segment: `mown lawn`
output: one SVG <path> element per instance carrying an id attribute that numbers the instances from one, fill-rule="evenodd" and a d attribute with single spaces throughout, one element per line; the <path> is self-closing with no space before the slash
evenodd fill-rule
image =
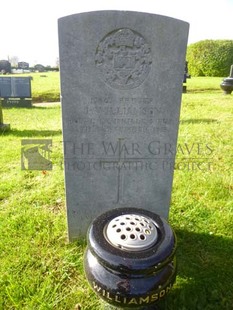
<path id="1" fill-rule="evenodd" d="M 1 134 L 0 155 L 0 171 L 1 175 L 0 194 L 0 309 L 61 309 L 102 310 L 102 304 L 89 287 L 83 272 L 83 254 L 85 246 L 85 239 L 69 244 L 67 240 L 63 168 L 61 163 L 63 158 L 62 152 L 61 117 L 60 104 L 43 107 L 34 107 L 30 109 L 19 108 L 3 109 L 4 123 L 11 123 L 11 132 Z M 222 78 L 193 78 L 187 81 L 188 92 L 183 95 L 177 157 L 169 222 L 176 232 L 178 239 L 177 257 L 178 261 L 178 272 L 176 284 L 170 294 L 162 305 L 160 309 L 183 310 L 231 310 L 233 303 L 233 177 L 232 169 L 233 131 L 233 95 L 224 96 L 219 87 Z M 53 171 L 33 171 L 21 170 L 21 139 L 41 139 L 45 138 L 52 139 L 52 153 Z M 33 80 L 32 89 L 39 89 L 43 93 L 43 87 L 59 96 L 59 74 L 45 77 L 35 76 Z M 41 83 L 39 88 L 36 82 Z"/>
<path id="2" fill-rule="evenodd" d="M 60 77 L 59 72 L 46 72 L 44 73 L 34 73 L 30 74 L 33 78 L 32 83 L 31 81 L 32 92 L 32 96 L 33 102 L 56 102 L 60 101 Z"/>
<path id="3" fill-rule="evenodd" d="M 28 73 L 13 75 L 8 75 L 11 76 L 21 76 L 25 77 L 29 76 L 33 79 L 31 79 L 31 83 L 32 99 L 33 103 L 42 102 L 56 102 L 60 101 L 60 76 L 59 72 L 30 72 L 32 73 Z"/>

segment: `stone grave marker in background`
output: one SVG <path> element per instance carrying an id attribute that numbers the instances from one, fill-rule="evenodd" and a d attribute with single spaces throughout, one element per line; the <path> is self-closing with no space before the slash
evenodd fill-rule
<path id="1" fill-rule="evenodd" d="M 30 107 L 32 106 L 31 89 L 31 77 L 7 77 L 3 76 L 5 77 L 0 77 L 0 95 L 2 102 L 2 106 L 7 107 Z"/>
<path id="2" fill-rule="evenodd" d="M 1 101 L 0 102 L 0 132 L 2 132 L 10 130 L 10 124 L 4 124 L 3 121 L 3 114 L 2 110 Z"/>
<path id="3" fill-rule="evenodd" d="M 84 236 L 91 221 L 97 216 L 107 210 L 119 207 L 135 207 L 147 209 L 167 218 L 169 211 L 178 128 L 188 31 L 189 25 L 185 22 L 168 17 L 145 13 L 121 11 L 98 11 L 73 15 L 59 19 L 59 38 L 62 108 L 65 177 L 69 238 L 71 240 Z"/>
<path id="4" fill-rule="evenodd" d="M 22 69 L 29 70 L 29 64 L 30 63 L 26 62 L 20 61 L 22 62 L 18 62 L 18 69 Z"/>
<path id="5" fill-rule="evenodd" d="M 41 72 L 45 72 L 46 71 L 44 66 L 40 64 L 36 64 L 34 67 L 35 71 Z"/>

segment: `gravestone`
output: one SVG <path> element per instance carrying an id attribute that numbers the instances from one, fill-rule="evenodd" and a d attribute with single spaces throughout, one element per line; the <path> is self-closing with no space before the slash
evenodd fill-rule
<path id="1" fill-rule="evenodd" d="M 3 114 L 2 110 L 1 101 L 0 102 L 0 132 L 8 131 L 10 128 L 10 124 L 4 124 L 3 121 Z"/>
<path id="2" fill-rule="evenodd" d="M 185 67 L 183 81 L 183 93 L 186 93 L 187 91 L 187 85 L 186 85 L 188 77 L 189 78 L 191 78 L 191 76 L 188 71 L 188 61 L 185 62 Z"/>
<path id="3" fill-rule="evenodd" d="M 0 95 L 2 99 L 2 106 L 7 107 L 31 107 L 31 101 L 32 103 L 31 94 L 31 77 L 0 77 Z"/>
<path id="4" fill-rule="evenodd" d="M 29 63 L 21 61 L 22 62 L 18 62 L 18 69 L 23 69 L 28 70 L 29 68 Z"/>
<path id="5" fill-rule="evenodd" d="M 46 71 L 44 66 L 40 64 L 36 64 L 34 67 L 34 70 L 40 72 L 45 72 Z"/>
<path id="6" fill-rule="evenodd" d="M 119 207 L 134 207 L 147 209 L 167 218 L 169 211 L 177 137 L 188 31 L 189 25 L 185 22 L 168 17 L 145 13 L 122 11 L 98 11 L 73 15 L 61 18 L 58 22 L 62 105 L 64 160 L 69 239 L 72 240 L 85 235 L 90 222 L 97 216 L 107 210 Z"/>

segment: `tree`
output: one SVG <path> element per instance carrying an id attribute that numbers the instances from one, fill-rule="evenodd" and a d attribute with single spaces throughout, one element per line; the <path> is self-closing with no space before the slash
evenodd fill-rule
<path id="1" fill-rule="evenodd" d="M 205 41 L 200 41 L 196 43 L 189 45 L 187 51 L 187 57 L 189 69 L 189 73 L 194 76 L 222 76 L 220 77 L 228 76 L 230 67 L 233 63 L 233 40 L 203 40 Z"/>
<path id="2" fill-rule="evenodd" d="M 11 65 L 9 61 L 7 60 L 0 60 L 0 72 L 4 74 L 9 73 L 11 73 Z"/>
<path id="3" fill-rule="evenodd" d="M 9 62 L 11 63 L 12 67 L 17 67 L 18 65 L 19 58 L 16 56 L 12 56 L 10 57 L 9 58 Z"/>

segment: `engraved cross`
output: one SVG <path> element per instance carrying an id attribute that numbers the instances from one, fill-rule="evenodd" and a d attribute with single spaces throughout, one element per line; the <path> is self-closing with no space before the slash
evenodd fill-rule
<path id="1" fill-rule="evenodd" d="M 139 159 L 129 158 L 125 158 L 125 153 L 123 150 L 122 141 L 126 138 L 119 138 L 118 141 L 118 156 L 117 160 L 112 160 L 108 161 L 104 160 L 104 163 L 109 163 L 118 164 L 116 165 L 117 171 L 117 188 L 116 199 L 115 203 L 119 204 L 123 204 L 125 203 L 124 198 L 124 175 L 121 170 L 122 170 L 122 168 L 125 163 L 129 163 L 129 167 L 130 167 L 130 163 L 136 163 L 136 166 L 139 162 Z M 122 155 L 123 152 L 123 157 Z"/>

